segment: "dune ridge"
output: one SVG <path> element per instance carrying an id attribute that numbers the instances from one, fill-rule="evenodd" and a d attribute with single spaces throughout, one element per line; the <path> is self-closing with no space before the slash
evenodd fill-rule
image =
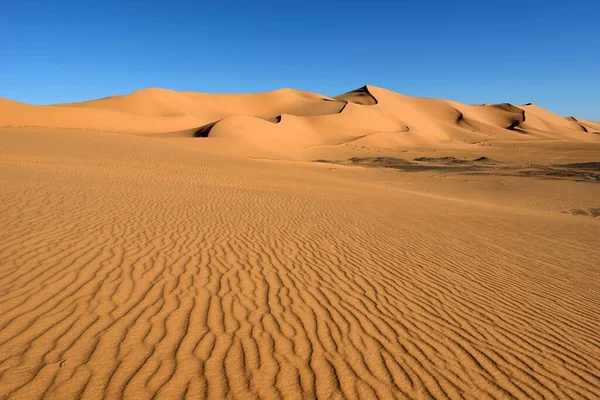
<path id="1" fill-rule="evenodd" d="M 190 92 L 179 92 L 163 89 L 144 89 L 125 96 L 115 96 L 83 102 L 45 106 L 36 106 L 4 100 L 0 101 L 0 126 L 66 128 L 131 133 L 180 134 L 194 137 L 226 138 L 239 144 L 247 144 L 293 158 L 308 147 L 323 146 L 340 146 L 357 141 L 363 145 L 397 150 L 406 147 L 456 147 L 478 144 L 483 141 L 506 140 L 521 141 L 540 140 L 599 141 L 600 124 L 571 117 L 565 118 L 532 104 L 518 106 L 507 104 L 466 105 L 453 101 L 406 96 L 377 87 L 366 85 L 358 89 L 333 97 L 287 89 L 251 94 L 209 94 Z M 265 125 L 262 121 L 275 122 L 275 126 Z"/>

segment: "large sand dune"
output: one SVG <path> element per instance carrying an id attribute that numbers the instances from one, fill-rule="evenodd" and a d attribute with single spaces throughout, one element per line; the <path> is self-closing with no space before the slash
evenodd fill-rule
<path id="1" fill-rule="evenodd" d="M 282 158 L 296 158 L 311 154 L 311 149 L 320 146 L 346 146 L 357 140 L 363 145 L 395 150 L 410 147 L 458 148 L 493 140 L 528 141 L 534 139 L 546 139 L 577 141 L 600 141 L 598 123 L 563 117 L 534 105 L 515 106 L 510 104 L 488 105 L 467 105 L 452 101 L 405 96 L 377 87 L 366 86 L 333 98 L 311 93 L 285 89 L 265 93 L 234 95 L 179 92 L 162 89 L 146 89 L 124 96 L 116 96 L 79 103 L 62 104 L 54 106 L 34 106 L 0 99 L 0 126 L 81 129 L 131 133 L 156 133 L 227 139 L 239 148 L 248 145 L 267 154 L 277 154 Z"/>
<path id="2" fill-rule="evenodd" d="M 213 95 L 154 89 L 81 103 L 45 107 L 0 100 L 0 306 L 0 399 L 278 398 L 486 398 L 600 398 L 600 171 L 599 123 L 561 117 L 534 105 L 466 105 L 451 101 L 410 97 L 368 86 L 334 98 L 286 89 L 263 94 Z"/>

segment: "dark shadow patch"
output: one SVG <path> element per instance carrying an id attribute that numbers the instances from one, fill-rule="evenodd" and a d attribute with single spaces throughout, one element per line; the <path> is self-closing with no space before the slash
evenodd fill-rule
<path id="1" fill-rule="evenodd" d="M 463 160 L 452 157 L 441 157 L 437 158 L 427 157 L 419 157 L 411 161 L 400 158 L 390 157 L 354 157 L 346 160 L 330 160 L 320 159 L 315 162 L 368 167 L 391 168 L 407 172 L 433 171 L 447 173 L 456 173 L 468 175 L 488 175 L 522 177 L 555 180 L 568 180 L 577 182 L 600 183 L 600 173 L 591 170 L 561 168 L 557 166 L 532 165 L 527 167 L 515 164 L 507 165 L 485 157 L 481 157 L 470 160 Z M 575 164 L 597 169 L 599 163 L 581 163 Z"/>
<path id="2" fill-rule="evenodd" d="M 582 163 L 575 163 L 556 165 L 557 167 L 564 168 L 580 169 L 587 170 L 596 171 L 600 171 L 600 162 L 586 162 Z"/>
<path id="3" fill-rule="evenodd" d="M 361 163 L 393 165 L 411 165 L 415 163 L 413 163 L 407 160 L 401 158 L 391 157 L 354 157 L 347 160 L 353 163 Z"/>
<path id="4" fill-rule="evenodd" d="M 276 124 L 281 122 L 282 118 L 282 115 L 276 115 L 278 116 L 267 118 L 262 118 L 265 120 L 269 122 L 274 123 Z"/>
<path id="5" fill-rule="evenodd" d="M 348 101 L 356 104 L 365 105 L 375 105 L 379 103 L 379 101 L 372 94 L 369 90 L 367 84 L 365 86 L 341 95 L 333 97 L 334 99 Z"/>
<path id="6" fill-rule="evenodd" d="M 600 208 L 591 208 L 587 209 L 572 209 L 568 211 L 561 211 L 562 213 L 569 214 L 577 216 L 585 216 L 593 218 L 597 218 L 600 217 Z"/>
<path id="7" fill-rule="evenodd" d="M 450 156 L 440 157 L 436 158 L 432 157 L 418 157 L 413 159 L 412 161 L 433 163 L 449 165 L 461 164 L 484 163 L 496 163 L 495 161 L 487 157 L 479 157 L 472 160 L 466 159 L 458 159 L 454 157 Z"/>
<path id="8" fill-rule="evenodd" d="M 461 162 L 444 164 L 440 165 L 424 164 L 407 160 L 401 158 L 389 157 L 354 157 L 338 163 L 348 165 L 356 165 L 368 167 L 378 167 L 398 169 L 407 172 L 433 171 L 446 172 L 465 172 L 479 169 L 479 167 L 473 164 L 468 160 L 464 163 Z M 442 157 L 443 160 L 458 160 L 453 157 Z"/>
<path id="9" fill-rule="evenodd" d="M 506 129 L 511 130 L 513 130 L 518 127 L 521 123 L 521 122 L 516 120 L 512 122 Z"/>
<path id="10" fill-rule="evenodd" d="M 536 177 L 546 179 L 566 179 L 579 182 L 589 182 L 600 183 L 600 174 L 592 172 L 577 170 L 569 170 L 547 167 L 540 169 L 526 170 L 518 171 L 519 176 L 525 176 Z"/>
<path id="11" fill-rule="evenodd" d="M 473 162 L 488 163 L 496 163 L 496 161 L 490 158 L 483 156 L 481 157 L 479 157 L 472 160 Z"/>
<path id="12" fill-rule="evenodd" d="M 418 157 L 413 159 L 414 161 L 421 162 L 437 163 L 446 164 L 463 164 L 471 162 L 469 161 L 471 160 L 462 159 L 458 159 L 454 157 L 448 156 L 446 157 L 440 157 L 436 158 L 432 157 Z"/>
<path id="13" fill-rule="evenodd" d="M 204 138 L 208 137 L 211 131 L 217 123 L 221 121 L 222 120 L 218 120 L 218 121 L 213 122 L 203 126 L 199 128 L 195 131 L 193 136 L 196 137 L 204 137 Z"/>

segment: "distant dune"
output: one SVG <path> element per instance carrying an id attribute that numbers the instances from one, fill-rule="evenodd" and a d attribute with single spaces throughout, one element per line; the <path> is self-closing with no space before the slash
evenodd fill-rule
<path id="1" fill-rule="evenodd" d="M 366 86 L 332 98 L 317 94 L 286 89 L 265 93 L 232 95 L 179 92 L 162 89 L 146 89 L 124 96 L 115 96 L 83 102 L 48 106 L 35 106 L 4 100 L 0 100 L 0 127 L 39 127 L 94 130 L 111 132 L 173 134 L 213 138 L 224 138 L 283 156 L 293 158 L 307 147 L 343 145 L 359 140 L 361 144 L 396 149 L 408 147 L 455 148 L 491 140 L 507 140 L 514 141 L 540 139 L 579 141 L 600 141 L 600 124 L 571 117 L 565 118 L 534 105 L 517 106 L 508 104 L 467 105 L 452 101 L 405 96 L 377 87 Z"/>

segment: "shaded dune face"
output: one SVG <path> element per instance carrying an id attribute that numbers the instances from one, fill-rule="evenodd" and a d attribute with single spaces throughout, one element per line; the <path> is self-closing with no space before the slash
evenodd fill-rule
<path id="1" fill-rule="evenodd" d="M 194 137 L 208 137 L 212 128 L 220 121 L 216 121 L 201 127 L 197 130 L 194 133 Z"/>
<path id="2" fill-rule="evenodd" d="M 334 97 L 337 99 L 346 101 L 362 105 L 374 105 L 378 104 L 378 100 L 370 93 L 368 86 L 364 86 L 360 88 L 344 94 Z"/>

